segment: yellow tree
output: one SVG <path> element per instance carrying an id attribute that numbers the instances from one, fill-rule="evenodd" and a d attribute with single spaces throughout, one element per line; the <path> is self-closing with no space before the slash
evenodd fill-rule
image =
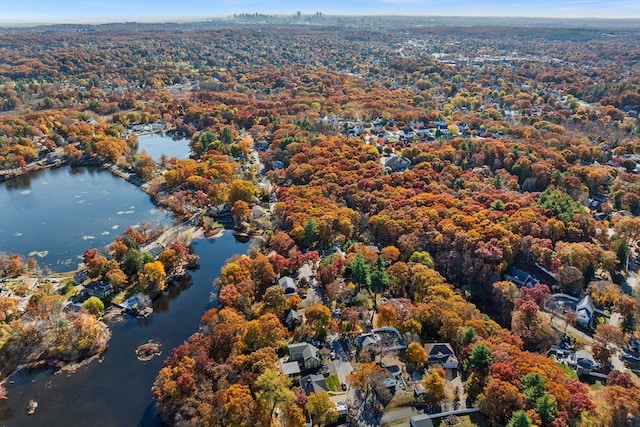
<path id="1" fill-rule="evenodd" d="M 330 399 L 328 393 L 324 391 L 318 391 L 310 394 L 305 405 L 308 412 L 314 425 L 323 426 L 336 422 L 338 418 L 338 414 L 333 403 Z"/>
<path id="2" fill-rule="evenodd" d="M 408 361 L 413 364 L 418 366 L 422 366 L 426 363 L 427 359 L 427 354 L 423 347 L 420 343 L 416 342 L 411 342 L 407 347 L 406 352 L 406 356 Z"/>
<path id="3" fill-rule="evenodd" d="M 321 304 L 316 303 L 307 309 L 305 313 L 305 318 L 307 323 L 312 330 L 317 330 L 320 328 L 326 328 L 331 318 L 331 313 L 328 307 Z"/>
<path id="4" fill-rule="evenodd" d="M 387 305 L 382 305 L 378 307 L 378 312 L 376 318 L 376 325 L 379 327 L 391 326 L 394 327 L 398 324 L 398 318 L 396 310 L 394 308 Z"/>
<path id="5" fill-rule="evenodd" d="M 373 390 L 376 384 L 384 380 L 388 376 L 385 370 L 379 365 L 371 363 L 360 363 L 353 372 L 347 376 L 347 382 L 354 388 L 360 389 L 365 398 L 363 399 L 366 401 Z"/>
<path id="6" fill-rule="evenodd" d="M 236 200 L 231 208 L 231 213 L 237 226 L 239 224 L 243 221 L 246 221 L 249 217 L 251 211 L 249 205 L 246 201 L 242 200 Z"/>
<path id="7" fill-rule="evenodd" d="M 238 179 L 232 181 L 230 186 L 228 202 L 232 205 L 238 200 L 242 200 L 248 203 L 253 202 L 256 194 L 256 190 L 253 184 L 249 181 Z"/>
<path id="8" fill-rule="evenodd" d="M 424 380 L 423 384 L 424 384 L 427 396 L 426 397 L 430 403 L 435 404 L 443 400 L 445 396 L 444 383 L 443 378 L 437 370 L 433 370 Z"/>
<path id="9" fill-rule="evenodd" d="M 140 276 L 140 280 L 141 284 L 146 287 L 150 290 L 155 291 L 160 291 L 164 290 L 165 285 L 165 281 L 166 275 L 163 264 L 159 261 L 147 262 L 149 263 L 144 264 L 143 270 Z"/>
<path id="10" fill-rule="evenodd" d="M 284 375 L 278 375 L 274 370 L 267 368 L 257 379 L 255 384 L 259 391 L 257 394 L 259 402 L 260 400 L 266 408 L 271 408 L 270 411 L 271 415 L 279 404 L 286 406 L 295 399 L 295 394 L 290 390 L 291 382 L 290 378 Z"/>

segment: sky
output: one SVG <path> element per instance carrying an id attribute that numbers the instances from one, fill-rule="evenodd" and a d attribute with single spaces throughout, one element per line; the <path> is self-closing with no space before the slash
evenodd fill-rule
<path id="1" fill-rule="evenodd" d="M 59 23 L 147 21 L 177 21 L 231 16 L 236 13 L 293 14 L 299 11 L 306 15 L 321 12 L 326 15 L 398 15 L 421 16 L 491 16 L 575 18 L 640 18 L 640 0 L 447 0 L 308 0 L 302 1 L 280 0 L 91 0 L 0 0 L 0 25 L 20 23 Z"/>

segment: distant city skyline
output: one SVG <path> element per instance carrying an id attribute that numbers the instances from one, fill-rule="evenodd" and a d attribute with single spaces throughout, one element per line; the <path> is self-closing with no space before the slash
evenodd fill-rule
<path id="1" fill-rule="evenodd" d="M 276 0 L 261 1 L 255 0 L 193 0 L 169 1 L 165 0 L 149 1 L 97 0 L 0 0 L 0 25 L 32 23 L 82 23 L 140 21 L 181 21 L 225 17 L 243 13 L 254 13 L 284 15 L 295 15 L 299 10 L 304 16 L 320 12 L 326 15 L 386 15 L 441 16 L 527 17 L 562 18 L 640 18 L 640 0 L 539 0 L 533 1 L 511 0 L 461 0 L 446 2 L 439 0 L 311 0 L 303 2 Z"/>

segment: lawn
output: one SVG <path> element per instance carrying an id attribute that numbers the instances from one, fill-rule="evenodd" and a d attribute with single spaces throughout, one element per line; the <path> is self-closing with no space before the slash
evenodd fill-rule
<path id="1" fill-rule="evenodd" d="M 578 376 L 576 372 L 567 365 L 563 363 L 557 363 L 558 367 L 562 370 L 567 377 L 573 379 L 578 380 Z"/>
<path id="2" fill-rule="evenodd" d="M 442 418 L 433 419 L 433 423 L 434 427 L 446 427 L 450 426 L 461 427 L 488 427 L 488 423 L 483 415 L 479 413 L 475 413 L 467 415 L 455 416 L 454 419 L 458 423 L 454 424 L 448 424 L 444 422 Z"/>
<path id="3" fill-rule="evenodd" d="M 337 375 L 334 374 L 326 378 L 326 382 L 327 386 L 330 391 L 338 392 L 342 391 L 341 387 L 341 383 Z"/>

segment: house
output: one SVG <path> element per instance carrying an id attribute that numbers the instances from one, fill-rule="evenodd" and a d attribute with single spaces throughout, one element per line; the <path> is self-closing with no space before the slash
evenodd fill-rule
<path id="1" fill-rule="evenodd" d="M 433 122 L 437 135 L 439 135 L 448 134 L 448 126 L 446 121 L 442 119 L 438 119 Z"/>
<path id="2" fill-rule="evenodd" d="M 297 312 L 297 311 L 293 309 L 290 309 L 285 312 L 284 318 L 284 322 L 287 327 L 292 330 L 301 325 L 303 321 L 302 315 Z"/>
<path id="3" fill-rule="evenodd" d="M 575 353 L 576 363 L 577 366 L 576 371 L 579 375 L 581 374 L 590 373 L 598 367 L 592 355 L 584 350 L 580 350 Z"/>
<path id="4" fill-rule="evenodd" d="M 422 414 L 420 415 L 412 416 L 410 419 L 410 426 L 413 427 L 433 427 L 433 423 L 431 418 L 429 414 Z"/>
<path id="5" fill-rule="evenodd" d="M 295 293 L 297 289 L 294 279 L 289 276 L 282 276 L 278 281 L 278 283 L 284 290 L 285 295 L 291 295 Z"/>
<path id="6" fill-rule="evenodd" d="M 601 207 L 601 202 L 599 202 L 591 198 L 588 197 L 583 200 L 583 205 L 590 209 L 591 210 L 599 210 Z"/>
<path id="7" fill-rule="evenodd" d="M 383 384 L 391 393 L 395 393 L 397 383 L 396 379 L 391 377 L 388 377 L 384 379 Z"/>
<path id="8" fill-rule="evenodd" d="M 314 392 L 327 391 L 329 390 L 326 384 L 326 381 L 323 375 L 312 374 L 301 378 L 300 383 L 301 389 L 302 387 L 307 396 Z"/>
<path id="9" fill-rule="evenodd" d="M 53 164 L 63 160 L 63 154 L 58 152 L 48 153 L 46 163 L 49 164 Z"/>
<path id="10" fill-rule="evenodd" d="M 595 193 L 592 198 L 594 200 L 597 202 L 601 203 L 605 203 L 608 202 L 608 197 L 606 194 L 600 193 Z"/>
<path id="11" fill-rule="evenodd" d="M 405 128 L 403 130 L 402 128 L 403 137 L 408 140 L 414 139 L 416 135 L 412 128 Z"/>
<path id="12" fill-rule="evenodd" d="M 346 254 L 342 251 L 340 247 L 339 247 L 335 245 L 328 249 L 322 250 L 321 255 L 322 258 L 324 258 L 337 254 L 341 255 L 342 258 L 346 257 Z"/>
<path id="13" fill-rule="evenodd" d="M 382 365 L 382 367 L 386 370 L 389 375 L 390 378 L 399 379 L 401 375 L 401 370 L 399 366 L 397 365 Z"/>
<path id="14" fill-rule="evenodd" d="M 251 218 L 255 220 L 262 218 L 265 218 L 267 214 L 265 210 L 265 209 L 258 205 L 254 205 L 251 210 Z"/>
<path id="15" fill-rule="evenodd" d="M 296 343 L 288 345 L 289 357 L 290 360 L 299 362 L 302 370 L 304 370 L 316 368 L 322 365 L 322 362 L 319 353 L 319 349 L 311 344 L 307 343 Z"/>
<path id="16" fill-rule="evenodd" d="M 358 348 L 362 351 L 369 351 L 378 352 L 381 342 L 380 336 L 374 333 L 365 333 L 367 334 L 362 334 L 358 336 L 356 340 Z"/>
<path id="17" fill-rule="evenodd" d="M 348 407 L 344 401 L 337 401 L 339 402 L 335 402 L 335 408 L 338 413 L 339 418 L 340 417 L 346 417 L 348 413 Z"/>
<path id="18" fill-rule="evenodd" d="M 427 353 L 429 365 L 441 365 L 445 370 L 447 379 L 452 379 L 457 377 L 457 371 L 459 364 L 458 360 L 450 344 L 448 343 L 429 343 L 424 345 L 424 348 Z"/>
<path id="19" fill-rule="evenodd" d="M 412 163 L 408 158 L 404 157 L 393 156 L 388 159 L 385 164 L 385 169 L 391 172 L 403 172 L 407 170 L 411 167 Z"/>
<path id="20" fill-rule="evenodd" d="M 384 345 L 385 348 L 389 350 L 403 350 L 407 348 L 406 344 L 401 335 L 397 329 L 392 327 L 381 327 L 379 328 L 374 328 L 370 331 L 379 337 L 378 340 L 379 343 Z"/>
<path id="21" fill-rule="evenodd" d="M 610 216 L 609 214 L 600 212 L 593 215 L 594 220 L 597 221 L 602 221 L 609 220 Z"/>
<path id="22" fill-rule="evenodd" d="M 576 307 L 577 321 L 584 326 L 588 327 L 591 326 L 595 309 L 593 302 L 590 296 L 586 295 L 577 303 Z"/>
<path id="23" fill-rule="evenodd" d="M 529 288 L 534 286 L 539 283 L 539 280 L 535 278 L 530 274 L 524 271 L 518 269 L 512 266 L 505 274 L 505 278 L 510 281 L 514 283 L 519 287 L 525 286 Z"/>
<path id="24" fill-rule="evenodd" d="M 261 139 L 257 141 L 256 145 L 256 149 L 259 151 L 267 151 L 269 148 L 270 143 L 269 142 L 267 139 Z"/>
<path id="25" fill-rule="evenodd" d="M 97 297 L 101 299 L 105 299 L 109 296 L 114 292 L 113 288 L 108 283 L 100 281 L 95 281 L 85 286 L 84 290 L 89 296 L 93 296 Z"/>
<path id="26" fill-rule="evenodd" d="M 229 206 L 225 204 L 218 204 L 213 206 L 209 210 L 209 215 L 213 217 L 217 222 L 224 223 L 232 223 L 233 221 L 231 211 Z"/>
<path id="27" fill-rule="evenodd" d="M 547 357 L 554 356 L 556 361 L 559 363 L 565 364 L 574 370 L 578 369 L 577 368 L 576 353 L 572 349 L 568 349 L 562 348 L 557 345 L 553 345 L 547 352 Z"/>
<path id="28" fill-rule="evenodd" d="M 281 369 L 282 373 L 290 378 L 295 381 L 300 380 L 301 374 L 299 363 L 296 361 L 281 363 Z"/>

